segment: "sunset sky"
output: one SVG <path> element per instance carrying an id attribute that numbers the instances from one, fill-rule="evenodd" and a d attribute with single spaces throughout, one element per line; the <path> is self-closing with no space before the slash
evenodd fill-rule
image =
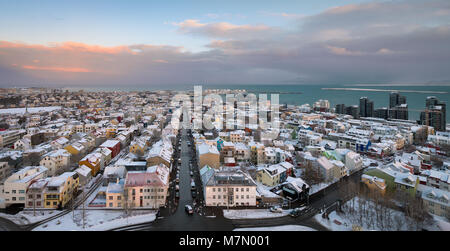
<path id="1" fill-rule="evenodd" d="M 277 1 L 251 0 L 243 1 L 144 1 L 100 0 L 82 1 L 0 0 L 0 87 L 21 86 L 59 86 L 63 87 L 104 86 L 141 86 L 177 84 L 192 84 L 204 82 L 211 84 L 306 84 L 325 83 L 329 84 L 386 83 L 450 82 L 450 0 L 371 1 L 365 0 Z"/>

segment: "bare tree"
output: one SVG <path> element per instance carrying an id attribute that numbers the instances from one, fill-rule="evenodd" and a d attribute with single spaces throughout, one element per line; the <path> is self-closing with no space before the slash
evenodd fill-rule
<path id="1" fill-rule="evenodd" d="M 324 178 L 317 168 L 313 166 L 311 162 L 307 161 L 305 161 L 303 167 L 304 165 L 303 173 L 302 171 L 301 177 L 307 184 L 312 185 L 318 184 L 324 182 Z"/>

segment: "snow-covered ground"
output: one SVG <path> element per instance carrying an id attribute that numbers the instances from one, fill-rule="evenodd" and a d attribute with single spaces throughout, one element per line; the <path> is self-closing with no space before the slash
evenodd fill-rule
<path id="1" fill-rule="evenodd" d="M 450 231 L 450 222 L 448 222 L 445 218 L 434 215 L 433 216 L 433 217 L 436 222 L 439 229 L 443 231 Z"/>
<path id="2" fill-rule="evenodd" d="M 245 228 L 237 228 L 232 231 L 316 231 L 315 229 L 304 226 L 298 225 L 282 225 L 284 226 L 265 227 Z"/>
<path id="3" fill-rule="evenodd" d="M 315 220 L 325 227 L 332 231 L 351 231 L 352 229 L 352 224 L 351 224 L 343 219 L 334 211 L 329 214 L 329 216 L 330 220 L 322 218 L 322 216 L 320 213 L 314 216 Z M 341 223 L 343 224 L 339 225 L 334 221 L 336 220 Z"/>
<path id="4" fill-rule="evenodd" d="M 251 219 L 270 218 L 274 218 L 281 217 L 285 216 L 289 214 L 290 210 L 283 210 L 283 212 L 279 213 L 274 213 L 269 211 L 269 209 L 252 209 L 232 210 L 228 210 L 224 209 L 223 212 L 225 218 L 232 219 Z"/>
<path id="5" fill-rule="evenodd" d="M 155 212 L 152 210 L 144 210 L 134 211 L 132 215 L 128 217 L 128 223 L 126 218 L 124 218 L 124 212 L 120 210 L 85 210 L 85 225 L 83 229 L 83 210 L 79 209 L 72 213 L 67 214 L 57 219 L 51 221 L 32 230 L 35 231 L 84 231 L 91 230 L 95 231 L 104 230 L 125 226 L 130 224 L 134 224 L 155 221 Z"/>
<path id="6" fill-rule="evenodd" d="M 416 230 L 413 220 L 405 216 L 403 212 L 388 208 L 384 212 L 379 206 L 377 215 L 377 210 L 374 203 L 370 201 L 366 201 L 358 197 L 355 198 L 347 202 L 342 208 L 345 213 L 339 213 L 334 211 L 329 214 L 329 220 L 322 217 L 321 213 L 314 216 L 315 220 L 325 227 L 332 231 L 350 231 L 354 230 L 373 231 L 412 231 Z M 439 230 L 450 226 L 450 224 L 446 225 L 446 221 L 441 221 L 441 226 L 435 217 L 435 222 L 426 223 L 424 227 L 430 230 Z M 377 220 L 382 218 L 384 220 Z M 354 202 L 353 206 L 350 205 Z M 358 205 L 362 202 L 361 206 Z M 351 207 L 354 211 L 350 210 Z"/>
<path id="7" fill-rule="evenodd" d="M 51 210 L 38 210 L 37 209 L 35 217 L 33 211 L 31 211 L 25 210 L 27 211 L 22 211 L 14 215 L 8 214 L 0 213 L 0 217 L 5 218 L 13 222 L 18 225 L 25 225 L 37 222 L 38 221 L 44 220 L 54 215 L 59 213 L 61 211 Z"/>
<path id="8" fill-rule="evenodd" d="M 334 181 L 334 182 L 325 183 L 321 183 L 313 185 L 310 186 L 310 195 L 318 192 L 336 182 L 338 181 Z"/>
<path id="9" fill-rule="evenodd" d="M 122 218 L 114 220 L 97 225 L 90 228 L 86 229 L 88 231 L 105 231 L 113 229 L 119 227 L 123 227 L 131 225 L 149 222 L 155 221 L 156 217 L 155 213 L 151 213 L 149 214 L 139 215 L 135 216 L 131 216 L 127 218 Z"/>
<path id="10" fill-rule="evenodd" d="M 61 109 L 61 106 L 52 106 L 48 107 L 29 107 L 28 110 L 29 114 L 30 113 L 51 112 L 52 111 Z M 6 109 L 0 109 L 0 114 L 25 114 L 26 110 L 26 108 L 10 108 Z"/>

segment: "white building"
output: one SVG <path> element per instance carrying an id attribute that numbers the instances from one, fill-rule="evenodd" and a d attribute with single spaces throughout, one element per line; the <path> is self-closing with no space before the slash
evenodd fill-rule
<path id="1" fill-rule="evenodd" d="M 55 150 L 44 155 L 41 161 L 40 160 L 40 165 L 46 167 L 48 170 L 47 176 L 55 176 L 60 174 L 66 171 L 65 169 L 69 167 L 70 159 L 71 155 L 67 150 L 63 149 L 58 149 L 60 150 Z"/>
<path id="2" fill-rule="evenodd" d="M 201 173 L 202 174 L 202 179 L 206 206 L 221 206 L 225 207 L 252 206 L 256 206 L 256 191 L 257 185 L 249 176 L 241 171 L 232 172 L 230 171 L 215 171 L 212 168 L 205 166 L 206 170 L 202 169 Z"/>
<path id="3" fill-rule="evenodd" d="M 5 180 L 3 188 L 2 198 L 3 198 L 5 202 L 5 207 L 13 204 L 25 204 L 26 200 L 26 192 L 29 185 L 35 180 L 47 177 L 47 168 L 43 166 L 28 166 L 19 171 L 15 173 Z"/>

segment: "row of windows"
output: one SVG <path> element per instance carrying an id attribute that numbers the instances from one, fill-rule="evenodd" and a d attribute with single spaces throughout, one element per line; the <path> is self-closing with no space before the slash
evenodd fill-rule
<path id="1" fill-rule="evenodd" d="M 160 188 L 158 189 L 155 188 L 154 190 L 153 188 L 149 189 L 142 189 L 141 187 L 140 192 L 140 193 L 147 192 L 162 192 L 165 190 Z M 136 190 L 134 189 L 132 189 L 132 194 L 135 194 L 136 192 Z"/>
<path id="2" fill-rule="evenodd" d="M 213 205 L 216 206 L 226 206 L 229 204 L 225 203 L 222 203 L 218 202 L 220 203 L 213 202 Z M 245 203 L 236 203 L 233 205 L 237 206 L 241 205 L 242 206 L 247 206 L 251 205 L 247 202 Z"/>
<path id="3" fill-rule="evenodd" d="M 224 194 L 222 198 L 220 194 L 219 196 L 218 194 L 217 199 L 225 199 L 228 197 L 225 195 Z M 216 195 L 214 195 L 213 194 L 212 199 L 216 199 Z M 248 199 L 251 197 L 248 195 L 246 195 L 246 199 Z M 239 199 L 239 195 L 236 195 L 235 198 L 238 199 Z M 241 195 L 241 199 L 244 199 L 244 195 Z"/>
<path id="4" fill-rule="evenodd" d="M 21 194 L 24 194 L 25 192 L 25 190 L 19 190 L 20 195 Z M 18 192 L 15 190 L 10 191 L 13 193 L 11 194 L 15 194 Z"/>
<path id="5" fill-rule="evenodd" d="M 19 202 L 20 201 L 24 201 L 25 199 L 25 197 L 18 197 Z M 12 197 L 12 201 L 16 201 L 17 200 L 16 197 Z M 7 198 L 6 201 L 9 201 Z"/>
<path id="6" fill-rule="evenodd" d="M 217 191 L 220 192 L 222 191 L 222 190 L 221 188 L 217 188 Z M 216 188 L 213 187 L 212 190 L 214 192 L 216 192 Z M 239 188 L 235 188 L 235 190 L 237 193 L 238 191 L 239 193 Z M 245 191 L 248 192 L 249 192 L 249 188 L 246 188 Z M 224 188 L 223 187 L 223 192 L 226 192 L 226 188 Z M 243 191 L 244 193 L 244 188 L 243 188 L 240 189 L 242 193 Z M 228 188 L 231 190 L 234 188 Z"/>
<path id="7" fill-rule="evenodd" d="M 31 207 L 33 206 L 33 202 L 31 200 L 29 203 L 28 201 L 28 206 Z M 41 206 L 41 202 L 39 200 L 37 203 L 36 201 L 36 206 L 39 207 Z"/>

